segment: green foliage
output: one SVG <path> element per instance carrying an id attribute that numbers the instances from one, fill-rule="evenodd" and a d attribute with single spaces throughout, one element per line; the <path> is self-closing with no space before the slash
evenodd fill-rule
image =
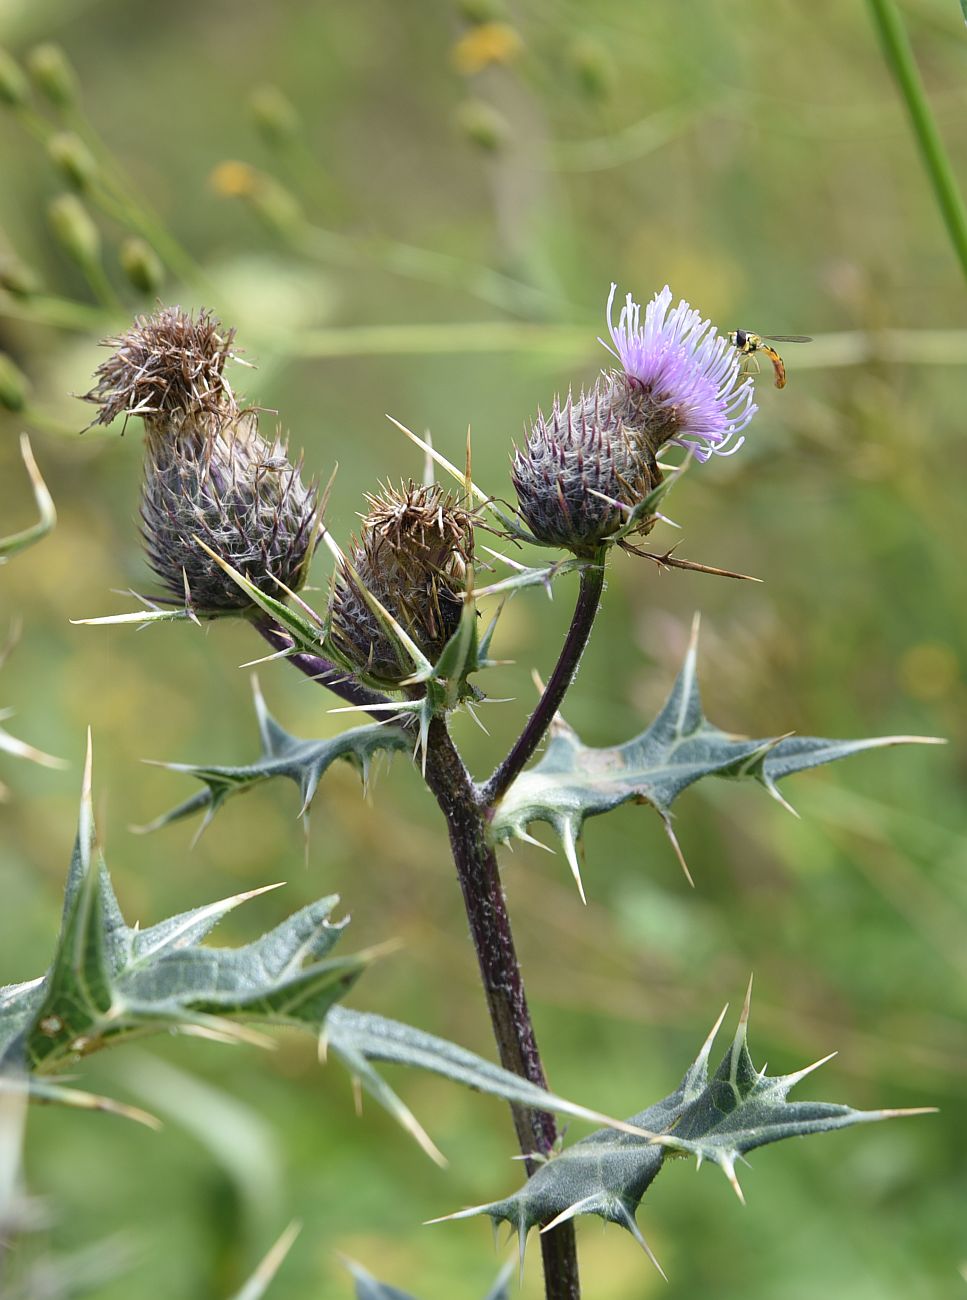
<path id="1" fill-rule="evenodd" d="M 392 725 L 374 724 L 352 729 L 328 740 L 304 740 L 291 735 L 269 713 L 257 682 L 253 677 L 254 700 L 263 752 L 255 763 L 242 766 L 223 766 L 164 763 L 165 768 L 193 776 L 202 781 L 206 788 L 151 823 L 145 830 L 154 830 L 204 809 L 206 814 L 198 835 L 205 829 L 226 799 L 266 780 L 281 776 L 291 780 L 298 786 L 301 801 L 300 816 L 307 819 L 310 806 L 322 777 L 334 761 L 344 758 L 358 770 L 365 786 L 370 778 L 373 758 L 380 752 L 391 753 L 412 748 L 412 742 L 401 729 Z"/>
<path id="2" fill-rule="evenodd" d="M 459 1212 L 448 1219 L 487 1215 L 496 1223 L 507 1222 L 518 1235 L 522 1260 L 528 1231 L 538 1224 L 543 1232 L 580 1214 L 593 1214 L 628 1229 L 661 1271 L 638 1226 L 634 1215 L 644 1195 L 670 1155 L 695 1155 L 700 1166 L 705 1159 L 719 1165 L 742 1200 L 734 1163 L 755 1148 L 790 1137 L 812 1134 L 924 1111 L 858 1111 L 840 1104 L 786 1101 L 792 1088 L 827 1059 L 787 1075 L 771 1076 L 754 1068 L 746 1043 L 751 984 L 732 1044 L 711 1076 L 708 1067 L 713 1041 L 725 1015 L 724 1009 L 697 1056 L 674 1092 L 631 1117 L 628 1122 L 651 1134 L 643 1137 L 601 1130 L 550 1157 L 519 1191 L 504 1199 Z"/>
<path id="3" fill-rule="evenodd" d="M 406 1106 L 372 1067 L 374 1061 L 418 1068 L 441 1076 L 475 1090 L 497 1096 L 518 1105 L 562 1113 L 596 1121 L 604 1119 L 607 1125 L 625 1129 L 626 1125 L 557 1096 L 449 1041 L 387 1018 L 333 1006 L 327 1016 L 322 1039 L 324 1050 L 341 1060 L 359 1084 L 399 1121 L 438 1163 L 446 1163 Z"/>
<path id="4" fill-rule="evenodd" d="M 346 923 L 329 920 L 337 899 L 333 896 L 308 905 L 253 943 L 238 949 L 203 948 L 199 943 L 226 913 L 253 894 L 240 895 L 172 917 L 146 930 L 125 924 L 95 837 L 88 761 L 77 838 L 68 877 L 61 930 L 51 966 L 43 979 L 0 991 L 0 1066 L 8 1072 L 21 1068 L 40 1074 L 55 1071 L 113 1042 L 162 1030 L 193 1033 L 229 1041 L 253 1037 L 244 1026 L 253 1021 L 319 1030 L 331 1005 L 346 993 L 366 966 L 366 955 L 337 958 L 328 956 Z"/>
<path id="5" fill-rule="evenodd" d="M 560 717 L 552 725 L 550 743 L 538 764 L 519 775 L 497 806 L 490 829 L 495 843 L 514 836 L 530 840 L 526 827 L 537 821 L 549 822 L 560 836 L 579 890 L 585 898 L 577 852 L 584 820 L 631 801 L 651 805 L 658 812 L 687 876 L 692 882 L 671 823 L 671 805 L 682 791 L 705 776 L 755 780 L 787 808 L 775 782 L 788 775 L 866 750 L 904 743 L 942 743 L 925 737 L 895 736 L 847 741 L 795 736 L 761 739 L 740 738 L 722 730 L 704 718 L 696 673 L 698 624 L 697 619 L 685 662 L 668 700 L 650 727 L 623 745 L 607 748 L 588 747 Z"/>
<path id="6" fill-rule="evenodd" d="M 254 1022 L 309 1030 L 440 1164 L 447 1163 L 403 1102 L 370 1065 L 374 1061 L 417 1067 L 521 1105 L 562 1112 L 627 1129 L 627 1125 L 559 1097 L 447 1041 L 383 1017 L 345 1011 L 335 1016 L 335 1003 L 349 991 L 373 954 L 336 958 L 329 955 L 348 922 L 329 919 L 339 898 L 330 896 L 305 907 L 256 940 L 236 950 L 203 946 L 202 941 L 228 912 L 266 889 L 257 889 L 173 916 L 143 931 L 124 922 L 95 834 L 88 755 L 77 836 L 68 877 L 60 936 L 50 968 L 41 979 L 0 988 L 0 1091 L 20 1091 L 24 1074 L 31 1097 L 83 1108 L 113 1110 L 151 1124 L 150 1115 L 59 1085 L 43 1078 L 112 1043 L 163 1031 L 191 1034 L 221 1041 L 265 1042 L 248 1027 Z"/>

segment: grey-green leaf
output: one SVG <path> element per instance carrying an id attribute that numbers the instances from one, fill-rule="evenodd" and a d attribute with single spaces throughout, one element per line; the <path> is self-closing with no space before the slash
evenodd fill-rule
<path id="1" fill-rule="evenodd" d="M 546 1161 L 520 1190 L 503 1199 L 446 1216 L 451 1219 L 486 1214 L 496 1223 L 507 1221 L 518 1234 L 522 1254 L 529 1229 L 538 1225 L 542 1231 L 582 1214 L 593 1214 L 628 1229 L 657 1265 L 634 1218 L 641 1200 L 671 1154 L 689 1154 L 719 1164 L 741 1198 L 734 1164 L 746 1153 L 767 1143 L 925 1111 L 858 1111 L 837 1103 L 787 1102 L 788 1092 L 823 1061 L 790 1074 L 771 1077 L 753 1066 L 746 1043 L 749 1006 L 748 996 L 733 1041 L 714 1074 L 708 1069 L 711 1047 L 725 1014 L 724 1010 L 675 1092 L 631 1117 L 630 1123 L 653 1134 L 650 1139 L 602 1129 Z"/>
<path id="2" fill-rule="evenodd" d="M 443 1164 L 443 1159 L 412 1113 L 372 1066 L 373 1061 L 416 1068 L 434 1073 L 472 1089 L 500 1097 L 514 1104 L 566 1114 L 611 1126 L 620 1123 L 599 1112 L 569 1101 L 520 1077 L 449 1041 L 394 1020 L 333 1005 L 326 1019 L 324 1045 L 327 1052 L 337 1057 L 366 1090 L 410 1132 L 431 1157 Z"/>
<path id="3" fill-rule="evenodd" d="M 345 1257 L 343 1263 L 354 1279 L 356 1300 L 416 1300 L 411 1294 L 379 1281 L 358 1263 Z M 510 1266 L 503 1269 L 483 1300 L 509 1300 L 508 1281 L 511 1270 Z"/>
<path id="4" fill-rule="evenodd" d="M 327 740 L 303 740 L 288 733 L 269 713 L 257 684 L 253 678 L 253 688 L 262 749 L 261 755 L 254 763 L 242 766 L 195 765 L 175 763 L 161 764 L 170 770 L 187 774 L 203 782 L 206 787 L 142 829 L 151 831 L 204 810 L 206 815 L 198 834 L 204 830 L 227 799 L 264 781 L 279 777 L 288 778 L 298 786 L 301 802 L 300 815 L 306 816 L 321 779 L 331 764 L 340 759 L 348 761 L 359 771 L 364 783 L 368 781 L 374 757 L 381 752 L 391 753 L 412 748 L 412 741 L 401 728 L 390 724 L 373 724 L 351 729 Z"/>
<path id="5" fill-rule="evenodd" d="M 162 1029 L 204 1033 L 220 1039 L 253 1036 L 245 1026 L 254 1021 L 291 1025 L 320 1033 L 329 1008 L 348 991 L 367 964 L 368 956 L 331 957 L 330 952 L 346 924 L 329 919 L 338 900 L 333 896 L 308 905 L 255 941 L 236 950 L 201 946 L 198 942 L 227 911 L 260 890 L 197 909 L 142 932 L 125 924 L 96 841 L 91 804 L 90 759 L 88 755 L 78 833 L 67 883 L 61 931 L 51 965 L 43 980 L 0 990 L 0 1067 L 48 1074 L 113 1041 Z"/>
<path id="6" fill-rule="evenodd" d="M 586 746 L 560 717 L 552 724 L 549 743 L 540 761 L 517 778 L 496 807 L 490 830 L 495 843 L 514 836 L 528 840 L 527 827 L 538 820 L 550 823 L 559 834 L 583 899 L 584 895 L 577 850 L 584 820 L 632 801 L 651 805 L 659 814 L 690 881 L 671 823 L 671 808 L 675 799 L 689 786 L 707 776 L 756 780 L 788 808 L 775 783 L 788 775 L 866 750 L 906 743 L 944 743 L 929 737 L 893 736 L 854 740 L 838 740 L 791 735 L 753 740 L 725 732 L 704 717 L 697 681 L 697 623 L 683 668 L 664 707 L 648 728 L 623 745 L 601 748 Z"/>

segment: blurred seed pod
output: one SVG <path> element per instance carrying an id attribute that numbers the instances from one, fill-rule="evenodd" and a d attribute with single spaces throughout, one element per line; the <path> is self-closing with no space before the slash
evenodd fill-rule
<path id="1" fill-rule="evenodd" d="M 29 83 L 26 76 L 18 64 L 5 48 L 0 47 L 0 103 L 10 107 L 21 107 L 27 102 L 29 95 Z"/>
<path id="2" fill-rule="evenodd" d="M 47 152 L 50 159 L 68 183 L 82 193 L 87 191 L 97 176 L 98 164 L 86 144 L 73 132 L 63 132 L 52 135 L 47 142 Z"/>
<path id="3" fill-rule="evenodd" d="M 75 195 L 64 193 L 52 200 L 48 207 L 48 219 L 55 237 L 71 258 L 83 268 L 98 264 L 100 259 L 101 241 L 98 229 L 87 210 Z"/>
<path id="4" fill-rule="evenodd" d="M 458 6 L 460 14 L 467 22 L 475 24 L 483 24 L 506 18 L 506 5 L 503 0 L 459 0 Z"/>
<path id="5" fill-rule="evenodd" d="M 134 288 L 143 294 L 150 295 L 157 294 L 164 283 L 164 268 L 156 253 L 146 241 L 139 237 L 133 236 L 124 240 L 119 251 L 119 260 L 125 275 Z"/>
<path id="6" fill-rule="evenodd" d="M 62 47 L 53 43 L 44 43 L 35 47 L 28 53 L 26 61 L 29 72 L 36 85 L 51 103 L 58 108 L 69 108 L 76 102 L 78 95 L 78 78 Z"/>
<path id="7" fill-rule="evenodd" d="M 434 663 L 459 625 L 469 570 L 473 560 L 473 516 L 438 485 L 418 486 L 411 481 L 397 488 L 387 487 L 367 498 L 370 509 L 363 519 L 359 540 L 354 540 L 348 563 L 338 568 L 330 606 L 331 638 L 344 657 L 369 681 L 388 688 L 396 687 L 414 672 L 414 664 L 362 593 L 362 587 L 392 616 L 430 661 Z"/>
<path id="8" fill-rule="evenodd" d="M 476 99 L 462 101 L 457 110 L 456 119 L 458 127 L 465 138 L 477 147 L 487 152 L 497 152 L 505 146 L 510 137 L 510 125 L 500 111 L 485 101 Z"/>
<path id="9" fill-rule="evenodd" d="M 271 83 L 256 87 L 250 98 L 249 105 L 255 125 L 269 145 L 286 145 L 299 134 L 301 122 L 297 109 L 279 88 Z"/>
<path id="10" fill-rule="evenodd" d="M 606 48 L 589 37 L 582 37 L 575 41 L 568 52 L 568 57 L 579 85 L 589 99 L 599 101 L 611 97 L 615 83 L 615 71 L 614 64 Z"/>
<path id="11" fill-rule="evenodd" d="M 26 405 L 29 389 L 29 382 L 24 374 L 8 354 L 0 352 L 0 406 L 12 412 L 21 412 Z"/>

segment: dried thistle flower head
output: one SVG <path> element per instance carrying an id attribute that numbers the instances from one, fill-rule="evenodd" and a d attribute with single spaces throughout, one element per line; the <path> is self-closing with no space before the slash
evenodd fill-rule
<path id="1" fill-rule="evenodd" d="M 520 512 L 534 536 L 546 543 L 569 548 L 577 554 L 592 554 L 599 544 L 626 521 L 619 504 L 632 508 L 660 483 L 662 476 L 650 447 L 624 427 L 621 408 L 615 409 L 613 387 L 599 381 L 589 393 L 582 392 L 576 401 L 570 394 L 563 404 L 556 398 L 548 419 L 539 411 L 525 448 L 516 451 L 511 474 L 517 492 Z"/>
<path id="2" fill-rule="evenodd" d="M 397 488 L 388 486 L 367 498 L 370 510 L 364 517 L 358 542 L 355 538 L 349 560 L 337 573 L 330 608 L 332 638 L 349 662 L 370 680 L 392 688 L 414 672 L 413 663 L 363 596 L 362 586 L 387 610 L 429 659 L 434 662 L 458 627 L 474 549 L 473 515 L 459 505 L 457 499 L 436 484 L 421 487 L 410 481 Z"/>
<path id="3" fill-rule="evenodd" d="M 316 538 L 317 497 L 314 484 L 303 484 L 301 459 L 293 464 L 281 436 L 266 440 L 258 431 L 258 412 L 241 408 L 223 371 L 233 355 L 234 330 L 226 330 L 205 310 L 196 318 L 178 308 L 163 308 L 150 317 L 139 317 L 127 333 L 108 342 L 116 351 L 97 371 L 98 384 L 85 398 L 100 407 L 95 423 L 110 424 L 116 417 L 137 415 L 144 421 L 146 440 L 141 506 L 142 532 L 148 561 L 170 595 L 202 615 L 253 610 L 244 592 L 199 544 L 199 540 L 268 595 L 282 597 L 281 583 L 294 591 L 303 585 Z"/>
<path id="4" fill-rule="evenodd" d="M 139 316 L 124 334 L 103 341 L 115 351 L 94 373 L 98 384 L 82 398 L 100 407 L 93 424 L 109 425 L 120 416 L 142 418 L 147 429 L 154 425 L 176 427 L 184 423 L 217 425 L 238 414 L 239 408 L 224 369 L 228 361 L 237 357 L 233 349 L 235 330 L 225 330 L 211 313 L 202 309 L 196 318 L 179 307 L 165 307 L 150 316 Z"/>

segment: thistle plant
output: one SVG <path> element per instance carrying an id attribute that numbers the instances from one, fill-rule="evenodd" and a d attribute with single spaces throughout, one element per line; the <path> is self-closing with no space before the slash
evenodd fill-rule
<path id="1" fill-rule="evenodd" d="M 342 1005 L 375 954 L 331 955 L 344 930 L 333 897 L 322 898 L 243 950 L 212 949 L 201 942 L 221 917 L 258 889 L 137 931 L 124 921 L 94 835 L 88 768 L 60 938 L 47 975 L 0 992 L 0 1055 L 8 1087 L 67 1104 L 121 1109 L 56 1081 L 58 1072 L 104 1046 L 161 1028 L 227 1040 L 251 1039 L 253 1022 L 306 1028 L 438 1161 L 444 1159 L 428 1133 L 375 1069 L 381 1060 L 427 1069 L 509 1100 L 526 1180 L 517 1190 L 441 1218 L 482 1215 L 509 1224 L 518 1237 L 521 1267 L 531 1230 L 539 1237 L 547 1298 L 576 1300 L 580 1293 L 575 1219 L 592 1214 L 628 1230 L 660 1269 L 636 1217 L 643 1197 L 672 1156 L 717 1163 L 741 1198 L 736 1166 L 749 1151 L 772 1142 L 913 1112 L 856 1110 L 841 1104 L 789 1101 L 789 1093 L 815 1066 L 778 1076 L 755 1067 L 748 1047 L 751 984 L 731 1043 L 714 1069 L 710 1057 L 724 1011 L 677 1087 L 659 1102 L 638 1098 L 630 1119 L 615 1120 L 549 1092 L 501 880 L 499 846 L 545 821 L 554 829 L 584 901 L 580 840 L 585 820 L 631 801 L 656 811 L 691 883 L 671 808 L 683 789 L 707 777 L 756 782 L 787 808 L 778 783 L 799 771 L 867 750 L 925 738 L 831 739 L 785 734 L 749 739 L 724 731 L 706 717 L 699 697 L 698 621 L 681 671 L 658 715 L 631 738 L 598 749 L 585 744 L 560 713 L 598 614 L 607 567 L 618 549 L 671 568 L 740 577 L 719 567 L 643 550 L 634 541 L 661 525 L 663 499 L 688 467 L 738 451 L 757 411 L 753 383 L 724 334 L 666 287 L 642 311 L 629 294 L 615 323 L 615 284 L 607 302 L 608 350 L 619 364 L 537 414 L 525 444 L 511 458 L 516 507 L 473 480 L 468 445 L 465 469 L 405 429 L 427 456 L 427 480 L 383 483 L 367 496 L 357 534 L 341 546 L 325 522 L 328 491 L 320 499 L 281 434 L 267 440 L 233 388 L 234 332 L 209 313 L 164 306 L 106 342 L 111 351 L 87 396 L 101 424 L 140 419 L 145 433 L 141 523 L 147 561 L 161 585 L 140 611 L 84 621 L 104 624 L 241 617 L 288 663 L 367 720 L 327 740 L 292 735 L 271 716 L 257 688 L 254 702 L 262 752 L 246 764 L 167 764 L 202 787 L 152 823 L 150 831 L 201 813 L 205 828 L 228 800 L 276 776 L 296 783 L 305 817 L 332 763 L 346 759 L 367 782 L 376 757 L 398 753 L 413 757 L 444 819 L 501 1066 L 414 1028 Z M 579 579 L 574 613 L 556 663 L 516 741 L 485 780 L 471 776 L 450 732 L 453 715 L 487 701 L 486 676 L 506 600 L 573 574 Z M 316 609 L 300 593 L 319 540 L 333 556 L 328 602 Z M 566 1146 L 555 1120 L 560 1113 L 595 1120 L 604 1127 Z M 351 1263 L 359 1296 L 403 1295 Z M 557 552 L 548 562 L 521 563 L 508 548 Z M 486 626 L 477 608 L 483 597 L 501 597 Z M 491 1295 L 506 1295 L 505 1273 Z"/>

